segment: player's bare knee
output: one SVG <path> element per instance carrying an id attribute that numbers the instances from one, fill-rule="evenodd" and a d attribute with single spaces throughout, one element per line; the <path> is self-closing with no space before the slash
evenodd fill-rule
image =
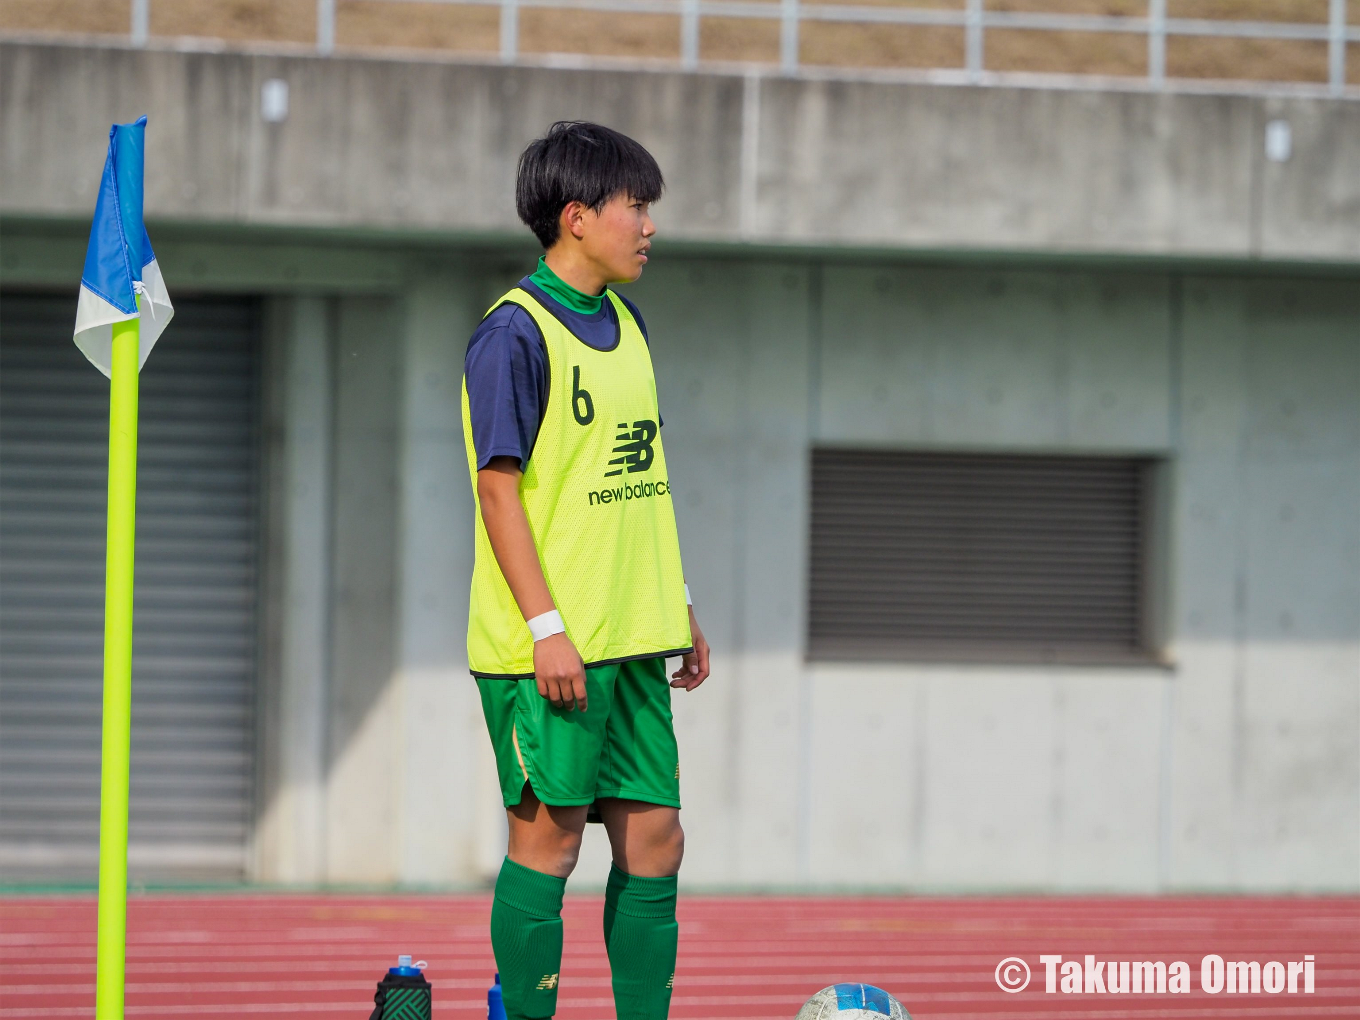
<path id="1" fill-rule="evenodd" d="M 578 861 L 582 839 L 582 834 L 568 827 L 555 825 L 549 826 L 541 826 L 536 836 L 535 842 L 541 857 L 551 862 L 551 872 L 561 877 L 566 877 L 573 871 Z"/>
<path id="2" fill-rule="evenodd" d="M 674 824 L 666 827 L 655 834 L 649 845 L 647 855 L 649 859 L 650 869 L 662 874 L 677 874 L 681 864 L 684 850 L 684 832 L 677 819 Z"/>
<path id="3" fill-rule="evenodd" d="M 667 826 L 665 834 L 665 841 L 667 845 L 678 857 L 683 855 L 685 840 L 685 833 L 677 816 L 671 825 Z"/>
<path id="4" fill-rule="evenodd" d="M 685 837 L 683 829 L 677 821 L 669 837 L 669 848 L 673 871 L 678 872 L 683 858 L 685 843 Z"/>
<path id="5" fill-rule="evenodd" d="M 555 850 L 558 859 L 559 869 L 556 873 L 564 877 L 570 875 L 578 862 L 582 839 L 581 834 L 568 832 L 564 832 Z"/>

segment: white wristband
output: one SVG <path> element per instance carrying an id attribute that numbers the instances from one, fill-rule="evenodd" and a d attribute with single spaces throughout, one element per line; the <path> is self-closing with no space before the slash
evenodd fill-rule
<path id="1" fill-rule="evenodd" d="M 553 610 L 537 616 L 526 621 L 527 625 L 531 632 L 534 641 L 537 642 L 554 635 L 565 632 L 565 626 L 559 611 Z"/>
<path id="2" fill-rule="evenodd" d="M 687 583 L 684 586 L 686 602 L 687 606 L 692 606 L 692 600 L 689 589 Z"/>

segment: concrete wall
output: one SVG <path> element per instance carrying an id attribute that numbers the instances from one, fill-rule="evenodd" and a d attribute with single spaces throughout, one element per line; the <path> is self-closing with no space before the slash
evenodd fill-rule
<path id="1" fill-rule="evenodd" d="M 657 210 L 665 239 L 633 296 L 651 327 L 688 578 L 715 654 L 716 675 L 701 691 L 677 697 L 690 885 L 870 885 L 934 889 L 1304 890 L 1360 886 L 1360 201 L 1355 102 L 961 88 L 0 44 L 0 283 L 75 290 L 108 120 L 152 114 L 148 192 L 153 238 L 171 290 L 268 294 L 266 574 L 254 876 L 270 881 L 443 884 L 477 881 L 497 868 L 505 826 L 463 644 L 472 514 L 456 399 L 464 341 L 486 305 L 531 264 L 534 253 L 510 218 L 510 168 L 521 145 L 555 116 L 597 116 L 637 135 L 659 155 L 673 186 Z M 1164 666 L 1108 668 L 810 663 L 804 659 L 808 449 L 815 443 L 908 448 L 1142 453 L 1166 458 Z M 258 86 L 273 75 L 290 81 L 293 109 L 283 125 L 259 121 Z M 1295 156 L 1281 165 L 1261 158 L 1264 122 L 1282 115 L 1294 126 Z M 591 827 L 578 882 L 601 884 L 608 864 L 601 832 Z M 1061 257 L 1070 251 L 1150 258 L 1105 263 Z M 1274 267 L 1202 259 L 1274 258 Z M 1337 262 L 1327 274 L 1288 261 Z"/>
<path id="2" fill-rule="evenodd" d="M 1177 781 L 1171 791 L 1171 859 L 1179 880 L 1200 885 L 1272 885 L 1285 873 L 1304 886 L 1355 886 L 1358 815 L 1355 783 L 1360 702 L 1360 568 L 1360 324 L 1355 316 L 1360 287 L 1347 283 L 1189 280 L 1185 284 L 1183 355 L 1179 405 L 1181 470 L 1175 511 L 1178 656 L 1186 682 L 1177 685 L 1172 750 Z"/>
<path id="3" fill-rule="evenodd" d="M 442 883 L 472 880 L 491 865 L 505 823 L 481 803 L 496 792 L 478 786 L 479 765 L 488 779 L 495 771 L 477 739 L 481 707 L 466 671 L 463 635 L 471 561 L 470 503 L 458 404 L 461 363 L 455 333 L 469 333 L 476 320 L 465 266 L 455 263 L 438 275 L 416 268 L 406 293 L 390 298 L 276 297 L 267 341 L 272 369 L 266 429 L 270 485 L 265 611 L 266 651 L 262 659 L 262 734 L 254 874 L 260 880 L 300 883 Z M 478 858 L 480 829 L 492 848 Z"/>
<path id="4" fill-rule="evenodd" d="M 636 136 L 656 154 L 671 183 L 667 199 L 656 208 L 663 236 L 695 242 L 1239 257 L 1354 261 L 1360 251 L 1360 101 L 1111 91 L 957 87 L 667 72 L 579 71 L 404 60 L 191 52 L 10 42 L 0 44 L 0 215 L 85 218 L 90 214 L 110 121 L 150 115 L 147 212 L 154 220 L 350 228 L 443 236 L 518 233 L 511 202 L 515 161 L 524 144 L 557 118 L 600 119 Z M 260 86 L 271 77 L 289 82 L 290 110 L 284 123 L 260 119 Z M 1293 125 L 1293 155 L 1283 164 L 1265 160 L 1263 132 L 1273 118 Z"/>
<path id="5" fill-rule="evenodd" d="M 701 691 L 675 697 L 689 838 L 684 878 L 689 885 L 889 886 L 928 889 L 1353 890 L 1360 886 L 1360 290 L 1354 275 L 1323 278 L 889 261 L 662 257 L 631 290 L 651 328 L 688 579 L 715 655 L 715 676 Z M 233 242 L 184 243 L 172 235 L 161 248 L 172 293 L 203 283 L 262 292 L 325 261 L 366 298 L 287 292 L 271 301 L 267 603 L 256 877 L 277 881 L 445 884 L 480 880 L 497 866 L 505 828 L 463 641 L 472 515 L 456 401 L 464 341 L 484 306 L 531 263 L 532 252 L 278 246 L 250 277 Z M 1164 666 L 1094 667 L 809 664 L 804 657 L 808 450 L 813 444 L 1154 454 L 1168 460 Z M 10 228 L 24 259 L 0 276 L 6 284 L 74 286 L 81 244 L 60 229 Z M 603 883 L 608 861 L 602 834 L 591 826 L 578 883 Z"/>
<path id="6" fill-rule="evenodd" d="M 832 264 L 812 267 L 696 263 L 658 267 L 634 290 L 658 337 L 657 358 L 668 415 L 667 436 L 692 587 L 724 659 L 720 710 L 694 696 L 679 699 L 686 754 L 721 766 L 690 777 L 685 796 L 707 806 L 691 822 L 690 881 L 852 883 L 957 888 L 1354 888 L 1360 880 L 1360 443 L 1360 292 L 1354 281 L 1252 280 L 1184 275 Z M 1167 669 L 813 665 L 802 662 L 807 444 L 1153 453 L 1171 462 Z"/>

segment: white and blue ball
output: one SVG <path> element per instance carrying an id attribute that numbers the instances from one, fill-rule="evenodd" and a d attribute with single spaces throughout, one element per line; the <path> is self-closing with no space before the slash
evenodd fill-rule
<path id="1" fill-rule="evenodd" d="M 911 1020 L 910 1015 L 898 1000 L 884 990 L 868 984 L 847 982 L 833 985 L 823 989 L 808 999 L 796 1016 L 796 1020 Z"/>

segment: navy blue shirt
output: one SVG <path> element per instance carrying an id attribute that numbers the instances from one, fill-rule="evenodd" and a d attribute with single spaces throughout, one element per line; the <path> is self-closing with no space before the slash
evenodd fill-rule
<path id="1" fill-rule="evenodd" d="M 479 471 L 496 456 L 515 456 L 524 470 L 530 458 L 547 405 L 550 381 L 550 368 L 545 341 L 533 317 L 519 305 L 506 302 L 488 314 L 472 334 L 465 357 L 465 372 L 474 447 Z M 614 304 L 606 298 L 597 314 L 583 314 L 566 307 L 526 277 L 517 285 L 530 293 L 580 341 L 599 351 L 613 350 L 620 341 L 620 326 Z M 619 295 L 647 339 L 647 329 L 639 312 L 631 302 Z"/>

